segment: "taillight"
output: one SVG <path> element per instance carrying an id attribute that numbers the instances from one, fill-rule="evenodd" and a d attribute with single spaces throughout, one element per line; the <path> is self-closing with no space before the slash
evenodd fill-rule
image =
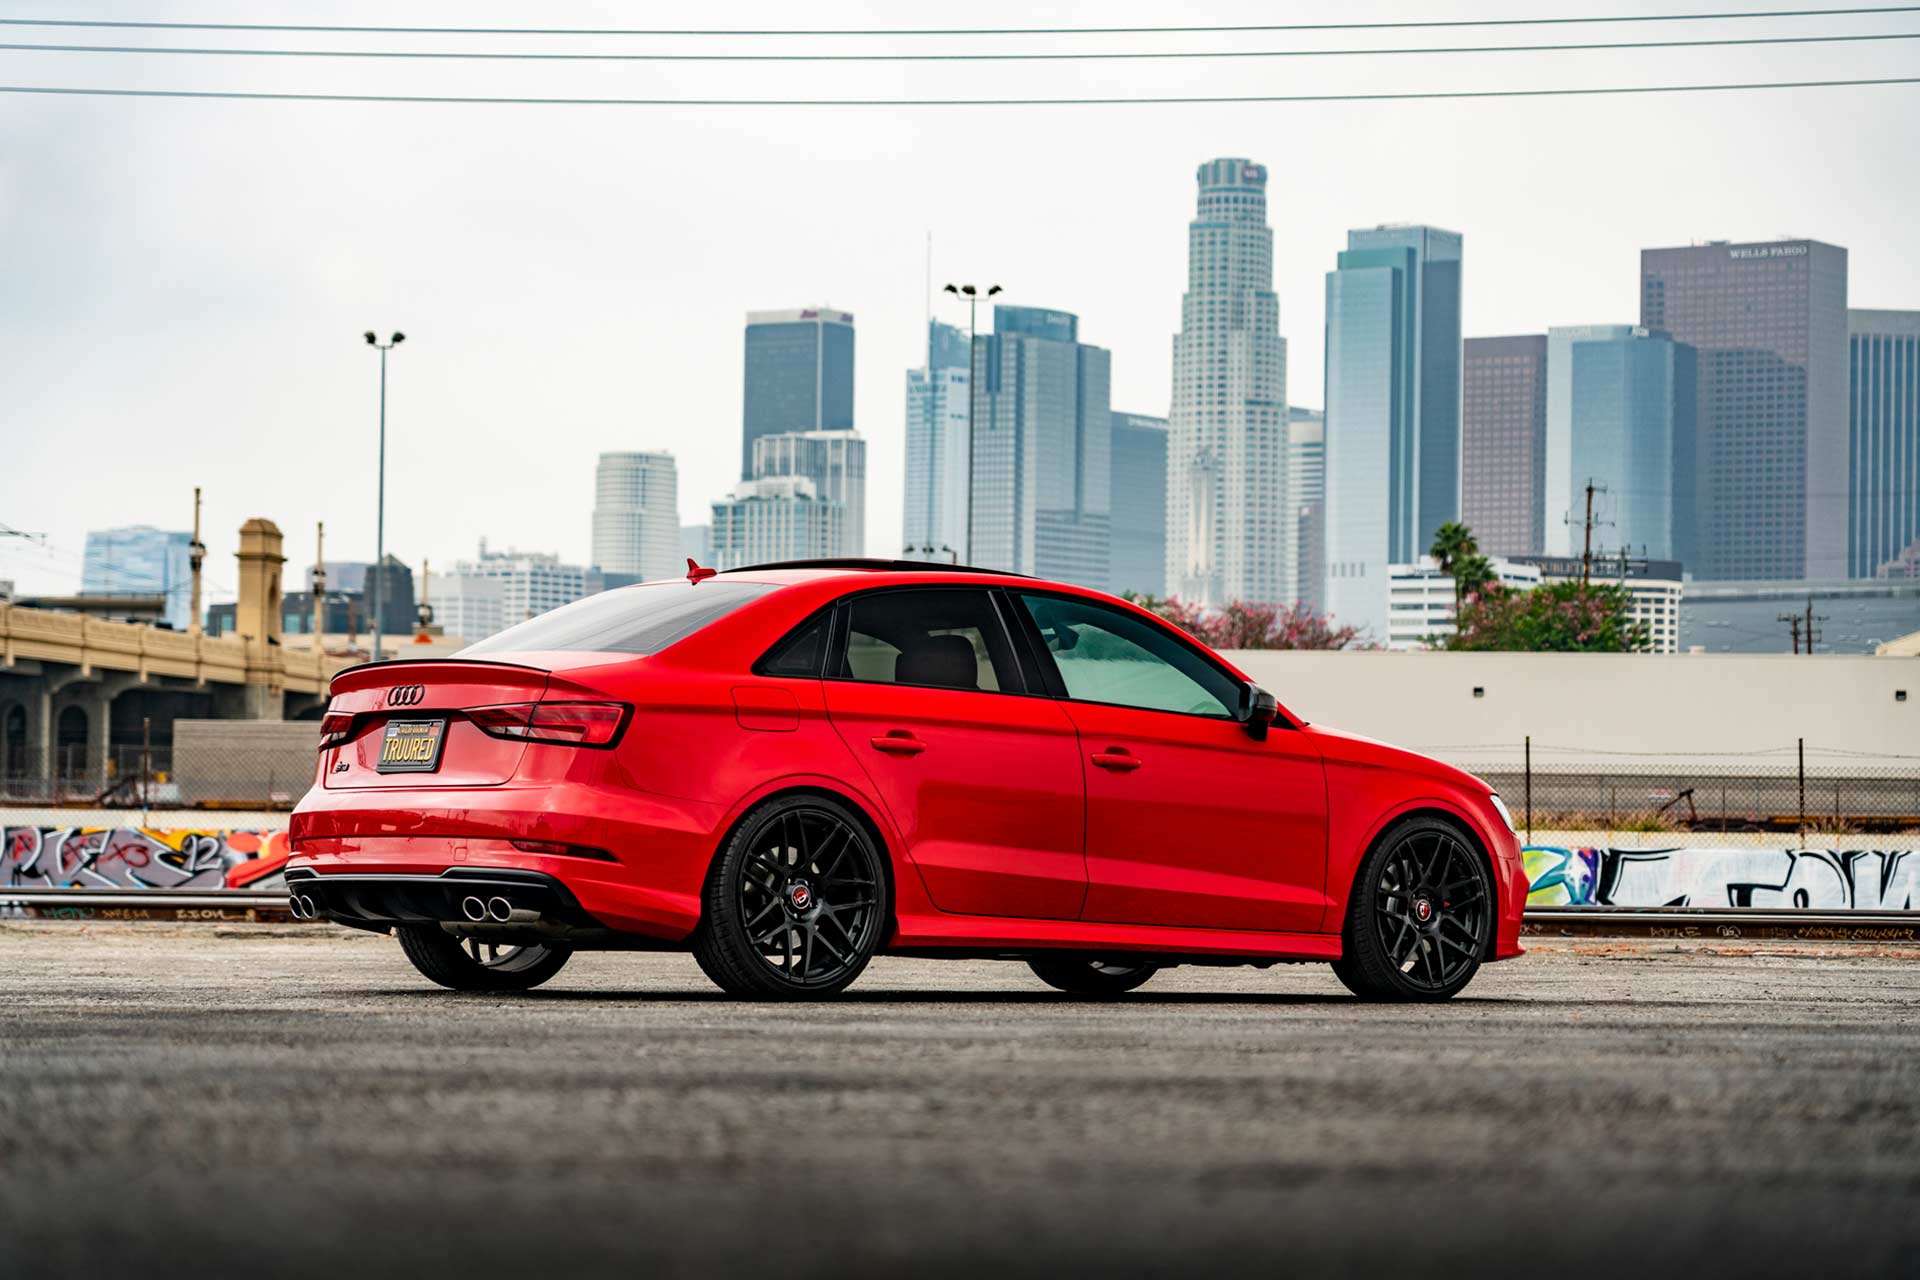
<path id="1" fill-rule="evenodd" d="M 572 702 L 506 704 L 468 709 L 465 713 L 478 727 L 492 736 L 536 742 L 601 748 L 611 746 L 617 740 L 632 709 L 628 704 Z"/>
<path id="2" fill-rule="evenodd" d="M 319 748 L 323 750 L 341 743 L 349 734 L 353 721 L 352 713 L 329 711 L 324 714 L 320 724 L 320 733 Z"/>

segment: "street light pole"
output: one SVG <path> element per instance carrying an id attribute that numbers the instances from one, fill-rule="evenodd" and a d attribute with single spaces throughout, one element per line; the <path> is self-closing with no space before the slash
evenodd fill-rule
<path id="1" fill-rule="evenodd" d="M 974 562 L 975 555 L 972 543 L 974 519 L 974 406 L 976 394 L 974 371 L 974 351 L 977 340 L 977 302 L 982 296 L 990 298 L 1002 291 L 1002 287 L 996 284 L 987 288 L 983 294 L 972 284 L 958 285 L 949 283 L 944 286 L 944 291 L 966 299 L 969 305 L 969 390 L 967 424 L 967 493 L 965 526 L 963 546 L 969 562 Z"/>
<path id="2" fill-rule="evenodd" d="M 395 331 L 388 342 L 382 344 L 372 330 L 364 333 L 365 342 L 380 351 L 380 379 L 379 434 L 377 476 L 376 557 L 374 564 L 374 593 L 372 603 L 372 662 L 381 661 L 382 619 L 384 596 L 384 477 L 386 418 L 387 352 L 405 340 L 404 332 Z"/>

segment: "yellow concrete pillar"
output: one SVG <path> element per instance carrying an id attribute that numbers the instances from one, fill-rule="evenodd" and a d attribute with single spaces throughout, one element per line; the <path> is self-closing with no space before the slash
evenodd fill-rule
<path id="1" fill-rule="evenodd" d="M 238 600 L 236 610 L 236 632 L 246 644 L 246 707 L 250 718 L 281 719 L 284 708 L 285 668 L 281 653 L 282 613 L 281 578 L 284 561 L 282 534 L 272 521 L 254 517 L 240 528 Z"/>

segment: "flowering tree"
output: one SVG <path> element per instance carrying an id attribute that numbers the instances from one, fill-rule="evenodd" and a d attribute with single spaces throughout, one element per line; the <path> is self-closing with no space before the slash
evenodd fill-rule
<path id="1" fill-rule="evenodd" d="M 1626 589 L 1618 584 L 1568 581 L 1548 584 L 1527 590 L 1513 590 L 1497 582 L 1485 583 L 1466 595 L 1457 617 L 1455 634 L 1443 646 L 1451 650 L 1491 650 L 1553 652 L 1628 652 L 1646 649 L 1649 640 L 1646 624 L 1630 621 L 1631 599 Z"/>
<path id="2" fill-rule="evenodd" d="M 1129 594 L 1128 598 L 1215 649 L 1339 649 L 1360 647 L 1357 627 L 1334 625 L 1331 619 L 1297 603 L 1284 609 L 1271 605 L 1233 600 L 1212 614 L 1197 605 L 1174 598 L 1163 599 Z"/>

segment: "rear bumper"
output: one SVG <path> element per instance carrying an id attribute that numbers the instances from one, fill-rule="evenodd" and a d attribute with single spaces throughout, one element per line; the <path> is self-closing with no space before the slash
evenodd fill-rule
<path id="1" fill-rule="evenodd" d="M 684 940 L 699 922 L 701 888 L 726 815 L 713 807 L 626 789 L 620 791 L 563 783 L 544 786 L 328 792 L 316 787 L 302 801 L 290 823 L 289 885 L 311 873 L 328 886 L 376 877 L 410 877 L 426 899 L 382 892 L 377 904 L 398 909 L 411 902 L 443 909 L 445 890 L 435 882 L 480 876 L 533 877 L 554 885 L 594 927 L 670 942 Z M 514 846 L 515 839 L 605 851 L 605 858 L 529 852 Z M 376 899 L 342 897 L 342 904 L 372 907 Z M 453 913 L 435 919 L 460 920 L 456 894 Z"/>
<path id="2" fill-rule="evenodd" d="M 357 927 L 384 929 L 400 923 L 472 923 L 462 905 L 468 897 L 484 902 L 499 897 L 519 910 L 535 912 L 539 923 L 560 929 L 605 930 L 605 926 L 583 909 L 562 881 L 542 873 L 507 869 L 453 868 L 437 874 L 322 874 L 310 869 L 292 869 L 285 876 L 289 897 L 310 900 L 325 919 Z"/>

